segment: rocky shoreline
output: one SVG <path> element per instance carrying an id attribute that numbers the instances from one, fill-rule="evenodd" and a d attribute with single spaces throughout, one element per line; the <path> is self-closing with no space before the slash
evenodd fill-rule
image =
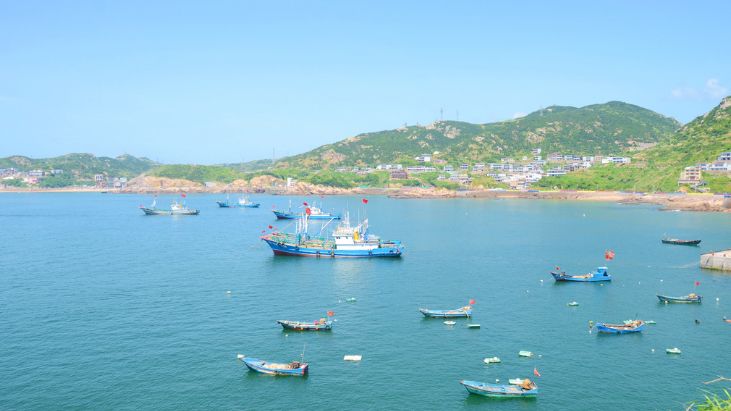
<path id="1" fill-rule="evenodd" d="M 0 192 L 99 192 L 139 194 L 171 194 L 184 192 L 191 193 L 262 192 L 275 195 L 323 196 L 328 195 L 384 195 L 391 198 L 406 199 L 441 199 L 464 198 L 497 199 L 532 199 L 566 201 L 586 201 L 617 202 L 627 204 L 656 204 L 668 211 L 686 211 L 731 212 L 731 198 L 726 198 L 722 195 L 673 193 L 639 193 L 608 191 L 518 191 L 481 189 L 456 191 L 440 188 L 422 188 L 408 187 L 386 188 L 342 188 L 314 185 L 309 183 L 299 182 L 287 187 L 283 185 L 283 181 L 271 176 L 259 176 L 250 181 L 238 180 L 228 184 L 220 183 L 206 185 L 187 180 L 142 176 L 131 180 L 125 189 L 110 189 L 91 187 L 75 187 L 51 189 L 3 188 Z"/>

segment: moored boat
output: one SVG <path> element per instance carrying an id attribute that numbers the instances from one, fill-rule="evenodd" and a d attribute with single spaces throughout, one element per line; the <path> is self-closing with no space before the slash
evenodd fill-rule
<path id="1" fill-rule="evenodd" d="M 597 322 L 595 326 L 599 332 L 604 333 L 609 333 L 620 334 L 641 332 L 645 327 L 645 322 L 641 320 L 629 320 L 631 321 L 626 321 L 622 324 L 613 324 Z"/>
<path id="2" fill-rule="evenodd" d="M 520 385 L 510 385 L 492 384 L 474 381 L 463 380 L 459 382 L 472 394 L 480 395 L 490 397 L 499 397 L 503 398 L 518 397 L 535 397 L 538 393 L 538 388 L 535 383 L 528 379 L 524 379 Z"/>
<path id="3" fill-rule="evenodd" d="M 309 364 L 297 361 L 293 361 L 289 363 L 272 363 L 257 359 L 244 357 L 242 360 L 247 367 L 251 370 L 257 372 L 272 375 L 297 376 L 303 376 L 307 375 Z"/>
<path id="4" fill-rule="evenodd" d="M 667 354 L 681 354 L 682 352 L 679 348 L 675 347 L 673 348 L 667 348 L 666 351 Z"/>
<path id="5" fill-rule="evenodd" d="M 472 306 L 466 306 L 457 309 L 451 310 L 432 310 L 424 308 L 420 308 L 419 310 L 425 317 L 432 318 L 455 318 L 470 317 L 472 313 Z"/>
<path id="6" fill-rule="evenodd" d="M 501 363 L 501 359 L 500 358 L 495 356 L 496 357 L 488 357 L 483 359 L 483 362 L 487 364 L 500 363 Z"/>
<path id="7" fill-rule="evenodd" d="M 227 199 L 224 201 L 216 201 L 216 202 L 220 208 L 258 208 L 261 204 L 250 201 L 247 197 L 241 197 L 235 202 L 231 202 L 227 195 Z"/>
<path id="8" fill-rule="evenodd" d="M 672 238 L 665 238 L 660 241 L 665 244 L 685 245 L 694 246 L 699 245 L 699 243 L 703 240 L 687 240 Z"/>
<path id="9" fill-rule="evenodd" d="M 342 217 L 339 214 L 327 212 L 316 206 L 314 204 L 310 205 L 306 202 L 303 203 L 304 211 L 292 211 L 291 202 L 288 211 L 272 210 L 272 211 L 278 219 L 299 219 L 306 215 L 311 220 L 329 220 L 333 219 L 338 220 Z"/>
<path id="10" fill-rule="evenodd" d="M 147 215 L 163 215 L 167 216 L 174 215 L 199 215 L 199 209 L 193 209 L 189 208 L 183 204 L 174 201 L 171 205 L 170 209 L 160 209 L 156 208 L 156 198 L 149 207 L 140 206 L 140 209 Z"/>
<path id="11" fill-rule="evenodd" d="M 299 331 L 328 331 L 332 330 L 333 321 L 328 321 L 323 318 L 313 322 L 306 322 L 283 320 L 277 320 L 277 323 L 281 325 L 285 329 Z"/>
<path id="12" fill-rule="evenodd" d="M 557 282 L 563 281 L 582 282 L 588 282 L 611 281 L 612 278 L 610 274 L 608 274 L 607 267 L 598 267 L 593 273 L 589 273 L 581 275 L 569 275 L 562 271 L 558 271 L 560 267 L 556 267 L 557 269 L 556 271 L 552 271 L 551 274 Z"/>
<path id="13" fill-rule="evenodd" d="M 296 232 L 292 234 L 275 232 L 261 237 L 271 248 L 275 255 L 303 256 L 316 257 L 401 257 L 404 248 L 400 241 L 386 241 L 368 232 L 368 220 L 366 219 L 355 227 L 351 227 L 347 212 L 342 222 L 334 229 L 329 238 L 311 236 L 307 233 L 309 214 L 304 214 L 298 222 Z"/>
<path id="14" fill-rule="evenodd" d="M 665 303 L 701 303 L 703 297 L 694 293 L 690 293 L 689 295 L 676 297 L 671 296 L 657 295 L 660 302 Z"/>

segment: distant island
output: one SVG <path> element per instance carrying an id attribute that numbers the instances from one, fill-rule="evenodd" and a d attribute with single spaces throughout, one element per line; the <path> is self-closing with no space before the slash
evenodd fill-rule
<path id="1" fill-rule="evenodd" d="M 204 192 L 239 191 L 263 191 L 282 193 L 346 194 L 350 192 L 376 191 L 404 197 L 446 197 L 470 194 L 485 196 L 485 192 L 522 192 L 525 196 L 572 190 L 650 192 L 731 193 L 731 97 L 727 97 L 709 112 L 684 125 L 671 118 L 637 106 L 621 102 L 612 102 L 581 107 L 552 106 L 513 120 L 484 124 L 440 120 L 426 125 L 406 125 L 396 129 L 362 134 L 297 155 L 280 159 L 217 165 L 159 164 L 149 159 L 125 155 L 113 158 L 82 154 L 71 154 L 44 160 L 15 156 L 0 159 L 0 191 L 43 190 L 114 190 L 125 192 L 199 191 Z"/>

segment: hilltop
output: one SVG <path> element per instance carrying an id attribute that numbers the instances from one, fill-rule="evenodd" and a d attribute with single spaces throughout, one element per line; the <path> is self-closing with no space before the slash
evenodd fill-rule
<path id="1" fill-rule="evenodd" d="M 688 123 L 676 132 L 661 139 L 656 146 L 633 155 L 634 162 L 631 166 L 617 167 L 612 166 L 594 167 L 580 172 L 542 180 L 540 185 L 544 187 L 555 187 L 577 189 L 628 190 L 641 191 L 678 191 L 678 179 L 682 170 L 686 167 L 714 161 L 720 153 L 731 151 L 731 97 L 726 97 L 712 110 Z M 731 192 L 731 176 L 718 174 L 704 173 L 702 178 L 708 182 L 708 188 L 713 192 Z"/>
<path id="2" fill-rule="evenodd" d="M 377 132 L 361 134 L 332 144 L 325 145 L 308 152 L 279 160 L 274 166 L 282 168 L 295 167 L 310 169 L 323 169 L 341 166 L 371 166 L 382 163 L 412 163 L 415 156 L 428 153 L 453 164 L 461 162 L 490 162 L 508 156 L 529 155 L 532 149 L 540 148 L 543 153 L 558 152 L 569 152 L 576 155 L 615 154 L 631 150 L 641 149 L 668 137 L 682 125 L 676 120 L 635 105 L 615 101 L 581 107 L 551 106 L 518 119 L 486 124 L 476 124 L 454 121 L 438 121 L 425 126 L 412 126 Z"/>

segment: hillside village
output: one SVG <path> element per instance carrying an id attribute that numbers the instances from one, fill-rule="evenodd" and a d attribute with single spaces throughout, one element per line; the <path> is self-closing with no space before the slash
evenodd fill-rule
<path id="1" fill-rule="evenodd" d="M 580 156 L 571 154 L 551 153 L 544 159 L 541 148 L 533 148 L 530 156 L 523 156 L 518 160 L 506 156 L 496 163 L 462 163 L 458 165 L 448 164 L 446 160 L 437 158 L 439 153 L 420 155 L 414 158 L 418 165 L 405 166 L 401 164 L 379 164 L 373 167 L 340 167 L 335 170 L 339 172 L 353 172 L 359 174 L 366 174 L 377 171 L 389 171 L 390 179 L 395 181 L 408 180 L 411 175 L 434 172 L 439 173 L 437 180 L 454 182 L 463 186 L 471 185 L 474 177 L 483 176 L 492 178 L 495 182 L 504 184 L 513 189 L 528 189 L 532 183 L 538 182 L 545 177 L 557 177 L 576 171 L 587 169 L 596 164 L 616 164 L 621 165 L 631 163 L 631 158 L 622 156 L 604 156 L 600 155 Z"/>

